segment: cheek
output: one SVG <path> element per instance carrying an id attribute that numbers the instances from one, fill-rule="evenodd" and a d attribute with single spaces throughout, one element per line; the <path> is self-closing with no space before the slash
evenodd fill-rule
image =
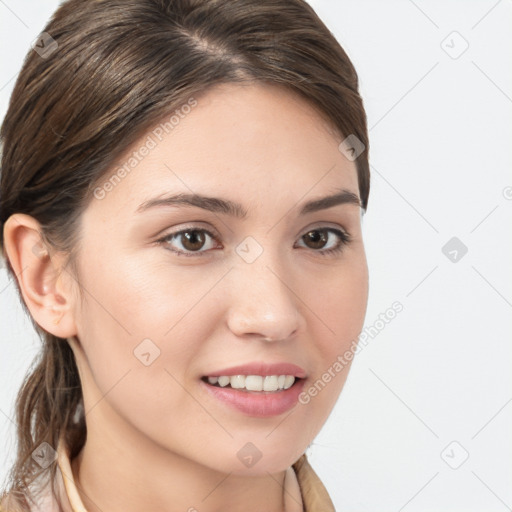
<path id="1" fill-rule="evenodd" d="M 308 295 L 315 299 L 311 303 L 311 310 L 316 314 L 310 316 L 312 324 L 316 326 L 312 331 L 317 361 L 314 374 L 307 381 L 300 403 L 309 408 L 311 435 L 315 435 L 327 419 L 339 396 L 347 379 L 357 346 L 359 336 L 363 327 L 368 297 L 368 275 L 365 259 L 343 268 L 338 272 L 333 272 L 332 277 L 317 293 Z"/>
<path id="2" fill-rule="evenodd" d="M 324 280 L 321 290 L 317 284 L 318 293 L 308 293 L 311 298 L 311 308 L 318 318 L 315 324 L 323 327 L 326 336 L 317 336 L 317 345 L 325 359 L 323 363 L 329 366 L 337 356 L 345 351 L 353 341 L 357 341 L 363 326 L 368 300 L 368 274 L 365 257 L 353 261 L 345 266 L 340 266 L 339 270 L 333 270 L 332 274 Z"/>
<path id="3" fill-rule="evenodd" d="M 151 311 L 148 301 L 140 300 L 138 309 L 148 309 L 147 313 L 140 316 L 135 305 L 126 317 L 133 323 L 129 333 L 101 306 L 94 299 L 86 302 L 83 319 L 85 328 L 79 336 L 84 348 L 87 370 L 87 376 L 83 384 L 89 395 L 89 406 L 88 421 L 106 421 L 104 416 L 108 416 L 108 423 L 119 429 L 135 429 L 164 444 L 170 439 L 182 439 L 184 429 L 182 423 L 186 425 L 185 431 L 194 431 L 195 424 L 207 423 L 208 419 L 203 411 L 184 389 L 188 378 L 187 371 L 199 348 L 193 343 L 206 337 L 203 325 L 179 322 L 166 337 L 162 334 L 172 326 L 173 318 L 169 313 L 174 305 L 170 300 L 165 311 Z M 125 298 L 123 307 L 116 303 L 114 293 L 111 300 L 105 300 L 105 304 L 112 304 L 111 312 L 123 311 L 132 306 Z M 183 317 L 182 307 L 178 308 L 175 318 Z M 178 415 L 182 420 L 176 422 Z M 102 407 L 95 406 L 104 402 Z"/>
<path id="4" fill-rule="evenodd" d="M 161 262 L 147 262 L 142 258 L 136 263 L 133 259 L 98 254 L 87 262 L 82 271 L 84 290 L 84 305 L 79 314 L 78 329 L 79 338 L 83 344 L 93 380 L 101 393 L 105 393 L 122 378 L 123 384 L 119 384 L 117 392 L 121 395 L 124 388 L 129 389 L 135 403 L 141 397 L 140 409 L 150 413 L 150 403 L 153 409 L 162 410 L 161 403 L 179 402 L 181 394 L 177 382 L 184 383 L 189 377 L 187 372 L 200 349 L 201 343 L 209 336 L 218 320 L 218 312 L 213 308 L 208 292 L 219 278 L 211 273 L 206 276 L 191 268 L 171 271 L 169 265 L 164 266 Z"/>
<path id="5" fill-rule="evenodd" d="M 135 257 L 120 250 L 115 254 L 110 254 L 107 250 L 94 256 L 88 261 L 83 271 L 85 286 L 90 309 L 87 313 L 91 323 L 94 318 L 94 325 L 100 323 L 107 332 L 119 332 L 132 343 L 155 335 L 159 340 L 167 339 L 208 290 L 214 282 L 209 276 L 202 275 L 201 279 L 188 269 L 182 270 L 177 267 L 173 270 L 172 266 L 161 258 L 157 261 L 149 256 L 154 253 L 149 249 L 147 253 L 148 257 Z"/>

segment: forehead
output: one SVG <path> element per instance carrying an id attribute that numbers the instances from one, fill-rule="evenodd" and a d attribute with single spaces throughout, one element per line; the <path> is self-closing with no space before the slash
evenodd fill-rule
<path id="1" fill-rule="evenodd" d="M 100 182 L 100 187 L 107 185 L 108 190 L 103 199 L 92 206 L 100 211 L 123 211 L 133 215 L 141 203 L 159 194 L 182 192 L 220 196 L 250 205 L 260 204 L 266 200 L 273 204 L 286 198 L 293 202 L 309 194 L 317 195 L 342 187 L 358 194 L 356 166 L 339 151 L 338 146 L 342 139 L 327 122 L 306 100 L 281 87 L 252 84 L 223 84 L 189 100 L 186 107 L 177 108 L 144 134 L 116 163 Z"/>

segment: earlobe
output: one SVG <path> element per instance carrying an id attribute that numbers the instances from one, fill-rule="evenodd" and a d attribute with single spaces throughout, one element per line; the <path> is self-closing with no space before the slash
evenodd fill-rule
<path id="1" fill-rule="evenodd" d="M 44 243 L 41 233 L 40 223 L 31 216 L 18 213 L 10 216 L 4 226 L 4 236 L 5 254 L 15 274 L 22 297 L 35 322 L 45 330 L 59 337 L 65 338 L 76 334 L 70 290 L 64 286 L 66 270 L 63 270 L 63 255 L 59 253 L 51 254 L 51 248 Z"/>

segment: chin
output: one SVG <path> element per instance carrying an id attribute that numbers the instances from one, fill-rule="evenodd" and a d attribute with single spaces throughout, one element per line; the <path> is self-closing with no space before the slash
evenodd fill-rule
<path id="1" fill-rule="evenodd" d="M 241 476 L 260 476 L 284 471 L 297 461 L 299 457 L 303 454 L 308 445 L 307 441 L 300 444 L 299 440 L 292 440 L 288 435 L 287 444 L 281 443 L 282 439 L 277 441 L 265 439 L 269 432 L 268 431 L 258 436 L 244 436 L 244 440 L 240 442 L 234 442 L 220 455 L 215 464 L 219 470 L 225 473 L 231 473 Z M 218 464 L 218 460 L 222 460 L 222 464 Z M 248 441 L 252 438 L 255 441 Z"/>

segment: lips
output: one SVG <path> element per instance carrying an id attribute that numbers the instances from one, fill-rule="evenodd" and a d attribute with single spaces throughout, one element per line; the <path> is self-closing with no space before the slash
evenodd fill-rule
<path id="1" fill-rule="evenodd" d="M 261 417 L 274 416 L 285 412 L 297 404 L 298 397 L 303 387 L 306 374 L 305 370 L 296 365 L 288 363 L 269 364 L 265 363 L 253 363 L 215 371 L 201 378 L 202 384 L 209 394 L 221 402 L 250 416 Z"/>

